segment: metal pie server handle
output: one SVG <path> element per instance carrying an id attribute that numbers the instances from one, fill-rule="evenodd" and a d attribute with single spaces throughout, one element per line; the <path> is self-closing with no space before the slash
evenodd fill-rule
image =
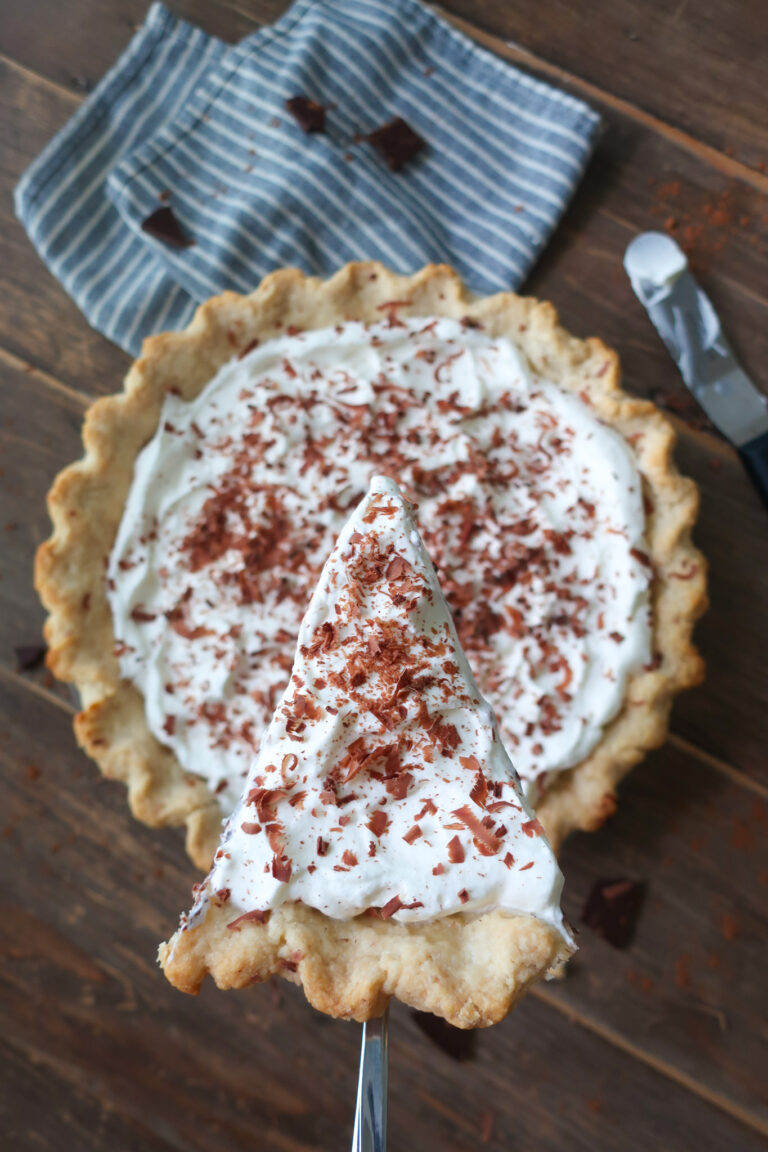
<path id="1" fill-rule="evenodd" d="M 352 1152 L 386 1152 L 387 1140 L 388 1045 L 388 1007 L 382 1016 L 363 1024 L 357 1099 L 352 1145 Z"/>
<path id="2" fill-rule="evenodd" d="M 738 450 L 744 467 L 760 494 L 768 509 L 768 431 L 741 445 Z"/>

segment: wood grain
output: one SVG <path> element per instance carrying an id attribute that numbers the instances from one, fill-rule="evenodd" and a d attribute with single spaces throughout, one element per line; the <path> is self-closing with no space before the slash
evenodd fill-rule
<path id="1" fill-rule="evenodd" d="M 31 22 L 22 4 L 7 5 L 0 33 L 0 52 L 26 68 L 46 76 L 78 96 L 92 89 L 123 50 L 131 36 L 145 18 L 148 6 L 146 0 L 113 0 L 108 4 L 96 4 L 89 0 L 72 0 L 65 7 L 55 0 L 35 0 L 36 20 Z M 235 5 L 207 3 L 203 0 L 173 0 L 167 6 L 178 16 L 204 29 L 208 34 L 234 43 L 249 34 L 258 23 L 271 23 L 287 6 L 283 0 L 246 0 L 239 12 Z"/>
<path id="2" fill-rule="evenodd" d="M 647 895 L 632 948 L 619 952 L 584 927 L 569 979 L 546 987 L 547 995 L 637 1043 L 647 1055 L 679 1070 L 714 1095 L 722 1095 L 758 1114 L 768 1135 L 768 1102 L 763 1063 L 765 1037 L 762 1013 L 768 928 L 765 911 L 768 894 L 768 800 L 734 785 L 731 780 L 668 744 L 631 773 L 621 788 L 618 813 L 598 834 L 574 836 L 565 847 L 562 863 L 566 879 L 565 913 L 577 924 L 585 899 L 596 880 L 627 876 L 647 884 Z"/>
<path id="3" fill-rule="evenodd" d="M 0 1124 L 7 1147 L 21 1150 L 34 1148 L 38 1152 L 63 1152 L 72 1148 L 82 1152 L 101 1152 L 105 1149 L 118 1149 L 122 1152 L 170 1152 L 176 1146 L 148 1129 L 141 1120 L 128 1118 L 116 1112 L 113 1103 L 83 1089 L 73 1089 L 65 1076 L 49 1062 L 33 1062 L 21 1051 L 0 1041 L 0 1080 L 4 1088 L 0 1102 Z"/>
<path id="4" fill-rule="evenodd" d="M 555 301 L 566 325 L 579 334 L 598 333 L 621 352 L 628 388 L 673 409 L 681 432 L 677 459 L 703 490 L 697 540 L 710 560 L 712 609 L 697 631 L 709 668 L 707 683 L 675 704 L 672 741 L 637 769 L 622 788 L 618 814 L 598 835 L 575 837 L 565 848 L 566 908 L 575 923 L 593 881 L 623 875 L 646 882 L 647 897 L 633 945 L 620 953 L 584 928 L 578 957 L 565 980 L 540 987 L 504 1024 L 478 1036 L 475 1062 L 458 1065 L 433 1047 L 401 1007 L 393 1013 L 392 1146 L 410 1148 L 565 1148 L 746 1150 L 764 1147 L 768 1121 L 764 1076 L 768 747 L 768 522 L 731 449 L 702 424 L 621 269 L 621 254 L 636 231 L 665 225 L 684 239 L 746 365 L 759 381 L 768 355 L 768 294 L 765 287 L 768 199 L 762 192 L 765 106 L 759 7 L 751 0 L 706 8 L 598 0 L 588 15 L 557 0 L 515 9 L 496 0 L 450 0 L 447 7 L 564 68 L 575 91 L 587 90 L 606 116 L 606 134 L 565 219 L 530 280 L 530 290 Z M 11 191 L 20 174 L 122 49 L 145 10 L 145 0 L 32 1 L 3 9 L 0 34 L 0 170 L 0 396 L 0 531 L 0 861 L 9 880 L 0 896 L 0 1123 L 14 1149 L 296 1150 L 344 1147 L 350 1136 L 359 1031 L 317 1015 L 290 986 L 223 995 L 208 987 L 197 1002 L 170 990 L 154 965 L 154 950 L 187 902 L 192 875 L 177 832 L 151 832 L 131 820 L 120 786 L 104 782 L 74 746 L 68 695 L 39 672 L 14 674 L 12 647 L 33 640 L 43 618 L 30 582 L 32 553 L 47 529 L 43 497 L 56 470 L 80 454 L 79 423 L 86 398 L 118 387 L 129 358 L 94 332 L 41 264 L 12 214 Z M 174 11 L 233 41 L 286 7 L 281 0 L 173 0 Z M 653 115 L 692 134 L 684 139 L 656 124 Z"/>
<path id="5" fill-rule="evenodd" d="M 118 1124 L 146 1127 L 156 1144 L 191 1150 L 342 1148 L 350 1135 L 359 1030 L 316 1014 L 293 987 L 224 994 L 208 987 L 197 1001 L 184 997 L 168 986 L 153 962 L 157 940 L 168 932 L 186 901 L 191 874 L 178 837 L 141 828 L 128 817 L 119 786 L 102 781 L 69 740 L 66 717 L 35 702 L 24 690 L 7 684 L 8 715 L 0 739 L 2 831 L 0 855 L 5 873 L 16 877 L 12 890 L 0 897 L 0 1020 L 7 1043 L 30 1067 L 22 1091 L 32 1095 L 40 1068 L 58 1085 L 58 1099 L 100 1108 Z M 492 1148 L 531 1147 L 553 1152 L 567 1147 L 600 1147 L 632 1152 L 650 1147 L 757 1150 L 762 1139 L 703 1099 L 692 1106 L 689 1093 L 539 1000 L 528 1000 L 504 1024 L 479 1035 L 475 1062 L 458 1065 L 432 1047 L 401 1008 L 394 1013 L 392 1060 L 392 1147 L 477 1149 L 487 1110 L 493 1114 Z M 60 1148 L 74 1146 L 75 1118 L 63 1118 Z"/>
<path id="6" fill-rule="evenodd" d="M 565 0 L 546 0 L 536 6 L 535 16 L 529 7 L 498 0 L 446 0 L 441 6 L 504 40 L 509 40 L 682 128 L 701 139 L 757 168 L 768 164 L 768 150 L 764 129 L 766 109 L 764 63 L 768 46 L 768 23 L 759 4 L 739 3 L 667 4 L 662 0 L 640 3 L 635 0 L 615 0 L 591 5 L 587 11 Z"/>
<path id="7" fill-rule="evenodd" d="M 13 212 L 12 195 L 16 182 L 32 159 L 75 111 L 80 100 L 52 84 L 43 83 L 18 66 L 0 59 L 0 263 L 3 291 L 3 306 L 0 310 L 0 346 L 26 361 L 85 391 L 111 391 L 124 374 L 129 361 L 125 353 L 88 327 L 76 306 L 41 263 Z"/>

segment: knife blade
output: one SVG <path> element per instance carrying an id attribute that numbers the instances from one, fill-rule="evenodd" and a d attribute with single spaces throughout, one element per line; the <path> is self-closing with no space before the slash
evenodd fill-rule
<path id="1" fill-rule="evenodd" d="M 747 471 L 768 507 L 768 398 L 757 389 L 736 359 L 712 303 L 691 274 L 685 254 L 673 239 L 664 233 L 648 232 L 638 236 L 628 245 L 624 258 L 624 266 L 633 288 L 678 367 L 686 385 L 712 422 L 738 450 Z"/>

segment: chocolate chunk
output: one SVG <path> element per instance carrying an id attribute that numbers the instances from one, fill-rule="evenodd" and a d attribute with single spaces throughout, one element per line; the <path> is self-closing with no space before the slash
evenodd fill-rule
<path id="1" fill-rule="evenodd" d="M 366 138 L 379 153 L 391 171 L 396 172 L 409 162 L 426 146 L 426 142 L 399 116 L 371 132 Z"/>
<path id="2" fill-rule="evenodd" d="M 285 101 L 285 107 L 294 118 L 305 133 L 323 133 L 325 129 L 325 108 L 321 103 L 311 100 L 303 95 L 298 95 Z"/>
<path id="3" fill-rule="evenodd" d="M 616 948 L 626 948 L 631 943 L 644 898 L 645 892 L 645 884 L 625 879 L 599 881 L 595 883 L 585 903 L 581 916 L 582 922 L 595 931 Z"/>
<path id="4" fill-rule="evenodd" d="M 45 645 L 38 644 L 34 645 L 22 645 L 14 648 L 17 672 L 28 671 L 37 668 L 42 662 L 46 654 L 47 649 Z"/>
<path id="5" fill-rule="evenodd" d="M 474 1059 L 476 1048 L 476 1040 L 474 1032 L 460 1029 L 451 1025 L 441 1018 L 426 1012 L 412 1010 L 411 1015 L 420 1030 L 439 1048 L 447 1055 L 460 1062 L 465 1062 Z"/>
<path id="6" fill-rule="evenodd" d="M 195 241 L 184 232 L 171 207 L 165 206 L 157 209 L 142 221 L 141 229 L 150 236 L 173 248 L 184 249 L 194 245 Z"/>

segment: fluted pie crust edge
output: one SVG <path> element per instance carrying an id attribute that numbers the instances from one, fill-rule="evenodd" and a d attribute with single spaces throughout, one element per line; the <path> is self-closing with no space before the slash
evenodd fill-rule
<path id="1" fill-rule="evenodd" d="M 159 959 L 168 979 L 180 990 L 196 995 L 204 978 L 210 974 L 221 989 L 244 988 L 276 974 L 302 986 L 307 999 L 320 1011 L 339 1018 L 365 1020 L 381 1015 L 391 996 L 415 1008 L 442 1016 L 457 1028 L 486 1027 L 501 1020 L 530 986 L 571 953 L 558 931 L 531 916 L 511 916 L 495 911 L 468 921 L 457 915 L 422 924 L 404 924 L 363 915 L 347 920 L 334 920 L 303 904 L 292 902 L 273 910 L 264 924 L 250 921 L 229 928 L 237 914 L 230 906 L 209 903 L 203 923 L 187 930 L 179 929 L 169 942 L 160 946 Z"/>

